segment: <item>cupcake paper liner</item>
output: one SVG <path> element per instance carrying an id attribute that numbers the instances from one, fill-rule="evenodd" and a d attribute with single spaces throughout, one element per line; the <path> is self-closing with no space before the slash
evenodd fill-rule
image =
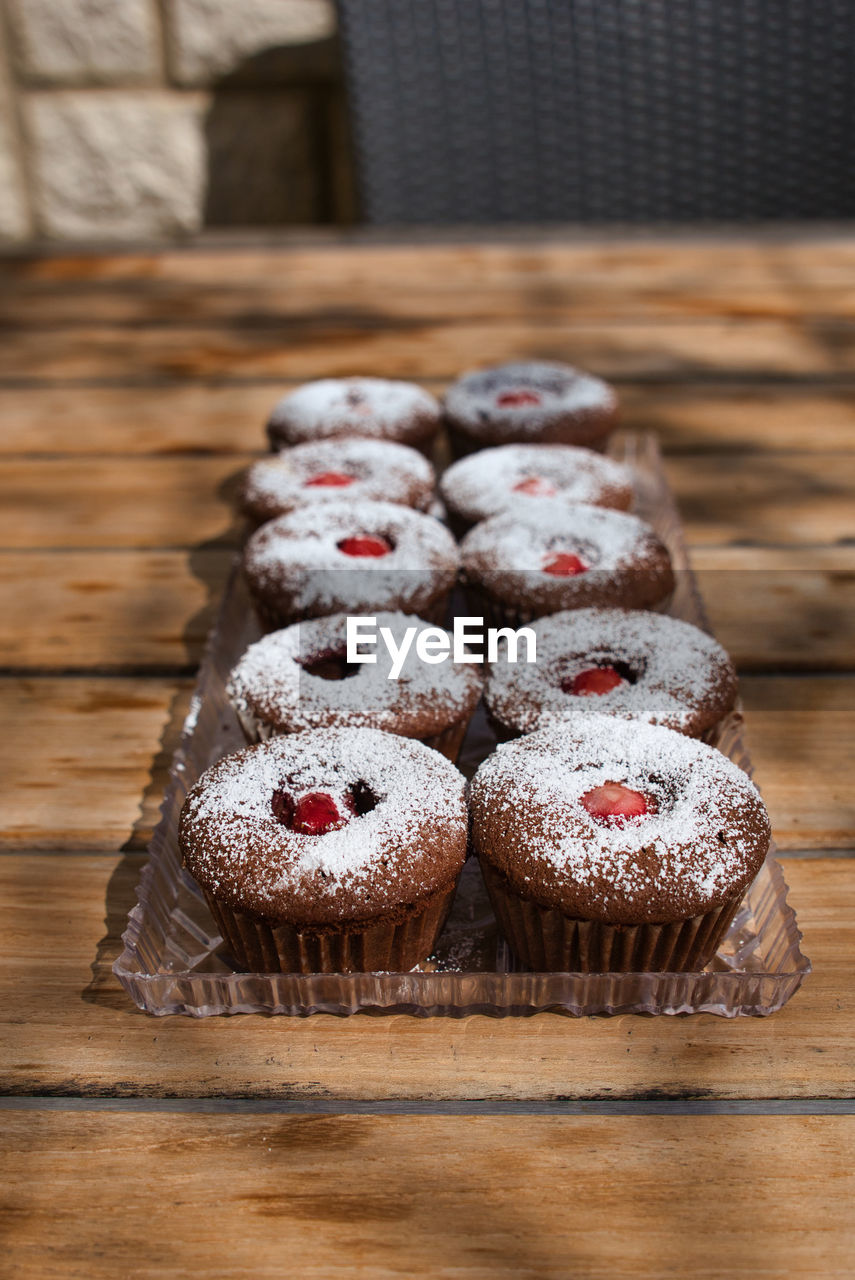
<path id="1" fill-rule="evenodd" d="M 516 629 L 530 624 L 547 614 L 537 613 L 520 605 L 506 604 L 488 595 L 482 587 L 468 582 L 465 587 L 470 606 L 474 609 L 480 610 L 487 626 L 498 628 L 509 627 Z M 668 613 L 673 599 L 673 591 L 658 602 L 644 607 L 651 612 Z M 613 602 L 609 607 L 622 607 L 618 602 Z"/>
<path id="2" fill-rule="evenodd" d="M 408 972 L 431 953 L 448 916 L 456 889 L 456 881 L 437 890 L 417 912 L 400 922 L 378 921 L 361 926 L 323 927 L 317 931 L 301 930 L 288 923 L 276 925 L 218 902 L 205 890 L 206 901 L 236 967 L 249 972 L 316 973 L 387 972 Z"/>
<path id="3" fill-rule="evenodd" d="M 427 746 L 443 754 L 453 763 L 457 762 L 472 715 L 468 714 L 437 733 L 420 739 Z M 250 745 L 266 741 L 273 737 L 292 731 L 279 729 L 259 719 L 250 710 L 235 707 L 235 713 L 247 742 Z"/>
<path id="4" fill-rule="evenodd" d="M 481 869 L 500 928 L 514 952 L 523 963 L 536 972 L 606 973 L 615 972 L 684 972 L 702 970 L 713 957 L 742 900 L 742 893 L 708 912 L 686 920 L 667 924 L 611 925 L 597 921 L 573 919 L 554 908 L 546 908 L 517 894 L 502 874 L 481 858 Z"/>

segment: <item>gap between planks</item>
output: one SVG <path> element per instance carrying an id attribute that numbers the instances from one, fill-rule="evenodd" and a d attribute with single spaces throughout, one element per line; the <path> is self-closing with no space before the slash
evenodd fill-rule
<path id="1" fill-rule="evenodd" d="M 518 1100 L 463 1099 L 459 1100 L 339 1099 L 272 1100 L 235 1097 L 198 1098 L 98 1097 L 45 1095 L 11 1096 L 0 1096 L 0 1112 L 24 1111 L 170 1114 L 421 1116 L 542 1116 L 712 1116 L 716 1115 L 789 1116 L 855 1115 L 855 1099 L 814 1098 L 798 1099 L 774 1098 L 719 1100 L 697 1099 L 581 1100 L 576 1099 Z"/>

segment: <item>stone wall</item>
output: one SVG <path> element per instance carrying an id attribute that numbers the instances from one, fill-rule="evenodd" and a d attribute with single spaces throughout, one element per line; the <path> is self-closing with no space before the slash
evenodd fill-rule
<path id="1" fill-rule="evenodd" d="M 349 221 L 353 214 L 346 122 L 330 0 L 0 0 L 0 241 L 57 240 L 155 240 L 190 235 L 207 226 L 262 226 Z"/>

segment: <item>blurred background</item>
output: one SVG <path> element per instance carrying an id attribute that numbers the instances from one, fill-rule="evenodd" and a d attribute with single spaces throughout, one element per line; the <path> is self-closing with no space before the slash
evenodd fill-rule
<path id="1" fill-rule="evenodd" d="M 8 245 L 33 241 L 156 241 L 193 235 L 203 229 L 352 224 L 703 222 L 849 218 L 855 214 L 855 21 L 849 0 L 348 0 L 80 0 L 0 0 L 0 239 Z"/>

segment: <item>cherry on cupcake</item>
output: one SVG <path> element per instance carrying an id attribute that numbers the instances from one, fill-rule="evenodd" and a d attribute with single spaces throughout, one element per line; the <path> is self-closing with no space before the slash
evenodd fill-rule
<path id="1" fill-rule="evenodd" d="M 557 488 L 552 482 L 541 476 L 527 476 L 514 485 L 512 491 L 535 497 L 553 497 L 557 492 Z"/>
<path id="2" fill-rule="evenodd" d="M 303 487 L 346 487 L 354 483 L 354 477 L 341 472 L 331 471 L 326 471 L 317 474 L 306 480 Z"/>
<path id="3" fill-rule="evenodd" d="M 287 828 L 297 833 L 311 835 L 321 835 L 340 828 L 347 824 L 349 818 L 340 812 L 332 796 L 323 792 L 310 792 L 296 799 L 280 788 L 273 793 L 272 806 L 274 817 Z"/>
<path id="4" fill-rule="evenodd" d="M 574 553 L 560 552 L 550 556 L 543 565 L 543 572 L 553 576 L 566 577 L 576 576 L 587 571 L 588 566 Z"/>
<path id="5" fill-rule="evenodd" d="M 496 398 L 496 404 L 502 407 L 521 407 L 530 405 L 534 406 L 541 404 L 541 398 L 539 394 L 533 391 L 525 389 L 503 391 Z"/>
<path id="6" fill-rule="evenodd" d="M 342 539 L 337 543 L 337 547 L 342 553 L 351 557 L 362 558 L 380 558 L 391 552 L 393 548 L 390 542 L 384 537 L 375 535 L 358 535 Z"/>
<path id="7" fill-rule="evenodd" d="M 656 813 L 657 807 L 655 800 L 650 796 L 617 783 L 610 782 L 590 790 L 581 797 L 581 804 L 594 819 L 604 825 L 624 825 L 626 821 L 643 817 Z"/>
<path id="8" fill-rule="evenodd" d="M 628 683 L 613 666 L 603 666 L 584 670 L 571 677 L 565 677 L 561 682 L 560 686 L 563 692 L 576 696 L 601 696 L 624 684 Z"/>

